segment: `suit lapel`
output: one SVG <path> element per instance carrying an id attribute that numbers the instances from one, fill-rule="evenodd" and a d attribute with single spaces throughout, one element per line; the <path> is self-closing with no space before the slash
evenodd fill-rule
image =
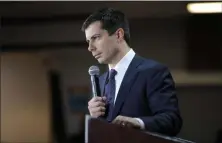
<path id="1" fill-rule="evenodd" d="M 136 55 L 133 59 L 128 68 L 121 84 L 117 97 L 115 104 L 115 106 L 113 112 L 113 116 L 111 117 L 116 117 L 120 110 L 125 100 L 125 99 L 129 93 L 131 87 L 134 82 L 135 78 L 136 79 L 138 71 L 137 68 L 140 63 L 142 63 L 143 59 L 139 57 Z"/>

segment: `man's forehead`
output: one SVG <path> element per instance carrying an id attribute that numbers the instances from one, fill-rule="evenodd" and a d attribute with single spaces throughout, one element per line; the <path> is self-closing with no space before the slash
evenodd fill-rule
<path id="1" fill-rule="evenodd" d="M 93 35 L 102 33 L 103 30 L 101 28 L 101 22 L 97 21 L 95 22 L 94 22 L 87 27 L 89 28 L 86 28 L 85 33 L 87 39 L 93 36 Z"/>

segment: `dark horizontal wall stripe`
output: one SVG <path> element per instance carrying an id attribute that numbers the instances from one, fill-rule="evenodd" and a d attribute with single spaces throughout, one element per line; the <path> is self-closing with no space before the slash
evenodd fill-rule
<path id="1" fill-rule="evenodd" d="M 2 17 L 1 19 L 1 23 L 2 27 L 6 26 L 17 25 L 25 25 L 42 24 L 60 22 L 64 22 L 64 21 L 68 22 L 75 21 L 73 22 L 79 21 L 83 21 L 91 14 L 79 14 L 77 15 L 53 15 L 49 16 L 33 17 Z"/>
<path id="2" fill-rule="evenodd" d="M 87 43 L 85 42 L 51 42 L 43 43 L 41 42 L 37 43 L 31 42 L 33 43 L 20 43 L 6 44 L 1 46 L 1 52 L 8 52 L 25 51 L 29 51 L 46 50 L 61 49 L 66 48 L 76 48 L 87 47 Z"/>
<path id="3" fill-rule="evenodd" d="M 84 14 L 75 14 L 57 15 L 46 16 L 32 17 L 1 17 L 1 26 L 3 27 L 7 26 L 20 25 L 30 25 L 47 24 L 63 22 L 74 22 L 81 21 L 83 22 L 90 14 L 91 13 L 86 13 Z M 167 17 L 163 18 L 152 17 L 136 18 L 129 18 L 130 23 L 131 22 L 133 21 L 144 20 L 155 20 L 160 19 L 171 20 L 175 19 L 180 20 L 186 19 L 188 17 L 184 15 L 180 15 L 180 16 Z"/>

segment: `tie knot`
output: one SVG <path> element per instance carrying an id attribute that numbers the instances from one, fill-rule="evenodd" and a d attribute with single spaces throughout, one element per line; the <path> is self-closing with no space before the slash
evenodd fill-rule
<path id="1" fill-rule="evenodd" d="M 111 69 L 110 72 L 110 76 L 109 77 L 110 79 L 116 77 L 114 76 L 118 73 L 117 72 L 115 69 Z"/>

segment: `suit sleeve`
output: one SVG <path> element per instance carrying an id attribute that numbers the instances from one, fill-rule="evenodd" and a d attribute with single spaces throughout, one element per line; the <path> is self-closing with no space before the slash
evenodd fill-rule
<path id="1" fill-rule="evenodd" d="M 182 126 L 182 121 L 178 105 L 178 99 L 177 99 L 175 87 L 173 79 L 167 67 L 161 66 L 162 67 L 158 67 L 153 73 L 152 76 L 147 79 L 146 94 L 148 103 L 152 113 L 152 116 L 140 117 L 140 119 L 144 122 L 145 126 L 145 129 L 149 131 L 156 132 L 171 136 L 174 136 L 178 134 Z"/>

